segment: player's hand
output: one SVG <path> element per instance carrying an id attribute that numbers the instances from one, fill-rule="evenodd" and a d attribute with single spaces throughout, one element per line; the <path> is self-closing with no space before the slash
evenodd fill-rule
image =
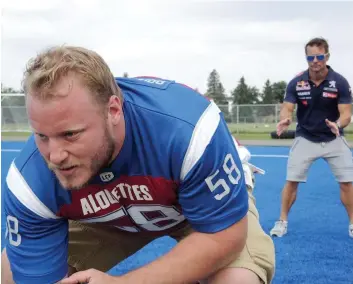
<path id="1" fill-rule="evenodd" d="M 286 129 L 287 131 L 287 129 L 291 123 L 291 120 L 288 118 L 281 120 L 277 125 L 277 135 L 280 136 Z"/>
<path id="2" fill-rule="evenodd" d="M 114 277 L 100 271 L 93 269 L 77 272 L 73 274 L 69 277 L 62 280 L 61 280 L 60 284 L 78 284 L 82 283 L 93 284 L 116 284 L 120 283 L 119 278 L 120 277 Z"/>
<path id="3" fill-rule="evenodd" d="M 331 132 L 337 136 L 340 136 L 340 134 L 338 126 L 335 122 L 331 122 L 330 120 L 326 119 L 325 118 L 326 125 L 330 128 Z"/>

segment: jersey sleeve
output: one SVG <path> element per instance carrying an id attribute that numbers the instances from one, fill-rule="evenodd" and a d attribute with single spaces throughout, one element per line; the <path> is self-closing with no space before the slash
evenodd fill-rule
<path id="1" fill-rule="evenodd" d="M 239 221 L 247 214 L 248 208 L 248 196 L 241 162 L 239 157 L 231 135 L 223 118 L 216 109 L 218 109 L 217 105 L 211 104 L 212 107 L 205 111 L 195 128 L 188 148 L 185 156 L 181 172 L 181 181 L 179 192 L 179 199 L 184 215 L 195 230 L 207 233 L 213 233 L 227 228 Z"/>
<path id="2" fill-rule="evenodd" d="M 68 238 L 68 228 L 67 221 L 56 217 L 34 193 L 19 170 L 13 162 L 9 170 L 4 187 L 3 185 L 4 210 L 6 221 L 5 246 L 15 283 L 56 283 L 65 277 L 68 269 L 67 260 Z M 50 190 L 49 184 L 46 190 Z"/>
<path id="3" fill-rule="evenodd" d="M 286 94 L 285 92 L 284 102 L 287 102 L 295 104 L 297 103 L 296 91 L 295 86 L 296 88 L 296 80 L 291 80 L 288 84 L 286 88 Z"/>
<path id="4" fill-rule="evenodd" d="M 347 80 L 343 77 L 342 78 L 339 91 L 339 98 L 338 103 L 341 104 L 351 104 L 352 102 L 352 91 L 350 86 Z"/>

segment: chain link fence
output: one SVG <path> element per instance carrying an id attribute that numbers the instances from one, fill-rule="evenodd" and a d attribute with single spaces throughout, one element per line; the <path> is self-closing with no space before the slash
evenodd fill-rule
<path id="1" fill-rule="evenodd" d="M 280 119 L 281 104 L 252 104 L 250 105 L 219 105 L 219 107 L 223 113 L 228 124 L 232 132 L 241 133 L 266 133 L 266 134 L 275 130 L 276 126 Z M 294 110 L 293 119 L 293 123 L 290 125 L 289 130 L 295 130 L 296 126 L 297 119 Z M 353 133 L 353 116 L 352 121 L 345 129 L 345 133 Z"/>
<path id="2" fill-rule="evenodd" d="M 232 132 L 241 133 L 268 133 L 276 129 L 276 125 L 279 121 L 279 117 L 281 106 L 280 104 L 257 104 L 255 105 L 219 105 Z M 30 127 L 28 121 L 25 105 L 25 98 L 23 94 L 1 94 L 1 120 L 2 132 L 30 132 Z M 346 128 L 346 132 L 353 133 L 353 122 Z M 289 129 L 294 130 L 295 128 L 295 116 L 293 116 L 294 123 L 292 123 Z"/>
<path id="3" fill-rule="evenodd" d="M 29 124 L 26 110 L 25 105 L 25 99 L 24 94 L 1 94 L 1 132 L 31 132 Z"/>

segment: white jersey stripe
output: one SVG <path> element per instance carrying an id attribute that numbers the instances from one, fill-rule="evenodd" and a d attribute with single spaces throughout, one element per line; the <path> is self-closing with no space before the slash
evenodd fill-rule
<path id="1" fill-rule="evenodd" d="M 187 151 L 183 161 L 180 177 L 182 181 L 184 180 L 187 175 L 199 160 L 202 156 L 206 148 L 210 142 L 219 124 L 220 120 L 220 110 L 217 105 L 213 102 L 211 102 L 207 109 L 204 112 L 197 123 L 193 132 Z"/>
<path id="2" fill-rule="evenodd" d="M 39 216 L 46 219 L 58 219 L 61 217 L 56 216 L 51 210 L 42 203 L 34 193 L 25 180 L 22 175 L 19 171 L 14 163 L 12 163 L 9 169 L 8 174 L 6 178 L 7 185 L 9 189 L 20 202 L 27 208 Z"/>

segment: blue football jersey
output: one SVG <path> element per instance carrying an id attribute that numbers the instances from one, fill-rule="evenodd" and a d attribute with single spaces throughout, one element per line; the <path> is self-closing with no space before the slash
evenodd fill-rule
<path id="1" fill-rule="evenodd" d="M 207 233 L 214 233 L 225 229 L 239 221 L 248 213 L 248 198 L 242 166 L 231 135 L 221 112 L 216 105 L 192 89 L 174 81 L 149 77 L 117 78 L 116 81 L 122 91 L 124 99 L 123 107 L 126 129 L 126 136 L 122 149 L 110 166 L 102 169 L 85 188 L 73 191 L 63 189 L 52 171 L 49 170 L 34 141 L 34 137 L 30 138 L 21 152 L 11 165 L 4 186 L 4 204 L 7 223 L 6 240 L 6 247 L 15 283 L 54 283 L 62 279 L 67 274 L 68 240 L 68 220 L 75 220 L 85 223 L 98 223 L 141 234 L 167 235 L 188 223 L 197 231 Z"/>

